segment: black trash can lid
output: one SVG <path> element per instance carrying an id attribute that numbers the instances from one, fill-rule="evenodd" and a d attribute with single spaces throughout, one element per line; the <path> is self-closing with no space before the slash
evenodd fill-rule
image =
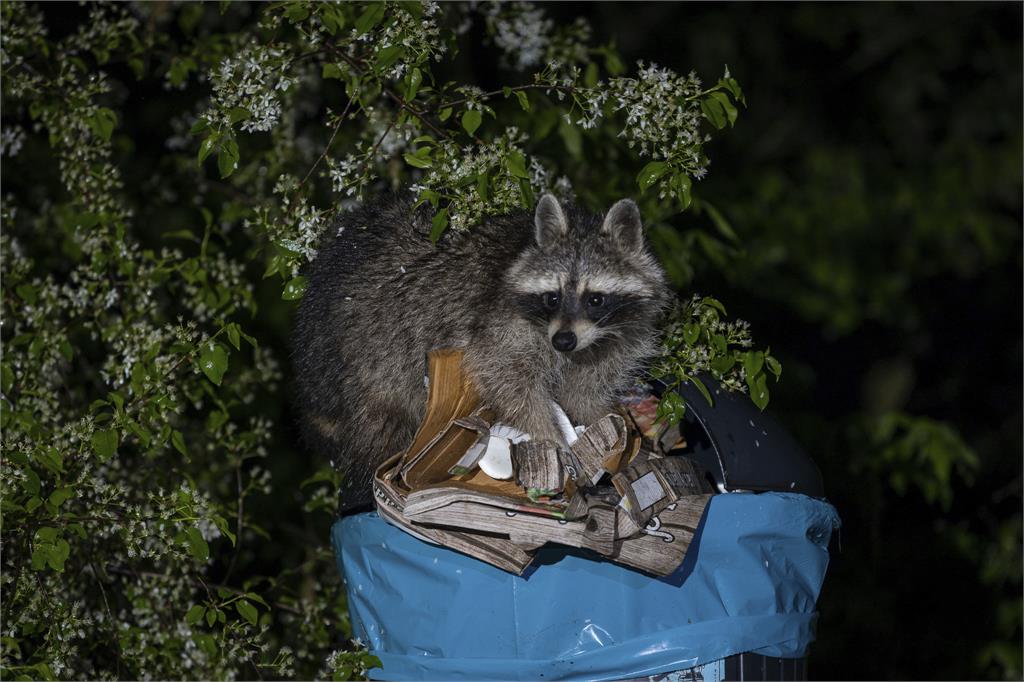
<path id="1" fill-rule="evenodd" d="M 715 404 L 710 405 L 700 391 L 689 381 L 673 389 L 686 401 L 687 409 L 684 419 L 677 427 L 689 446 L 686 454 L 709 471 L 720 491 L 772 491 L 795 492 L 817 497 L 825 497 L 825 491 L 820 471 L 813 461 L 781 425 L 768 414 L 759 410 L 747 395 L 725 390 L 711 376 L 700 376 L 712 395 Z"/>

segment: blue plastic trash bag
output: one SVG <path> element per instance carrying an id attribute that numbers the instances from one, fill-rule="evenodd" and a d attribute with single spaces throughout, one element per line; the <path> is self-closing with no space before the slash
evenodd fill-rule
<path id="1" fill-rule="evenodd" d="M 460 553 L 421 541 L 369 513 L 345 518 L 334 524 L 333 541 L 345 579 L 354 634 L 381 660 L 383 668 L 371 671 L 371 678 L 395 680 L 424 679 L 623 679 L 691 668 L 746 651 L 783 658 L 803 656 L 814 637 L 817 599 L 827 567 L 829 538 L 840 522 L 834 507 L 821 500 L 789 493 L 729 494 L 713 496 L 683 565 L 672 575 L 658 579 L 575 550 L 553 546 L 543 548 L 523 576 L 516 576 Z"/>

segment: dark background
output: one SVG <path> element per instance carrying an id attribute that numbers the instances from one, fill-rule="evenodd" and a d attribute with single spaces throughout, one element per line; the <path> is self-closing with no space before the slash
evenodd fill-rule
<path id="1" fill-rule="evenodd" d="M 710 145 L 710 176 L 697 187 L 700 195 L 720 207 L 740 236 L 743 249 L 727 255 L 726 268 L 698 262 L 690 288 L 720 297 L 781 358 L 786 370 L 768 409 L 794 432 L 823 470 L 829 497 L 844 519 L 821 598 L 818 640 L 811 648 L 811 679 L 964 679 L 1021 675 L 1021 4 L 731 4 L 603 3 L 547 7 L 566 19 L 584 12 L 599 38 L 613 37 L 628 61 L 641 58 L 680 70 L 695 69 L 707 81 L 720 75 L 724 63 L 743 86 L 749 103 L 733 130 Z M 943 453 L 892 460 L 866 423 L 890 410 L 941 421 L 954 429 L 980 459 L 974 475 L 943 474 Z M 948 504 L 910 481 L 931 471 L 951 495 Z"/>

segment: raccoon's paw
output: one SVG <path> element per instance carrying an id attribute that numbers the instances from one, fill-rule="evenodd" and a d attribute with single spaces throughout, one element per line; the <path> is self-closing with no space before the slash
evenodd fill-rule
<path id="1" fill-rule="evenodd" d="M 570 404 L 564 404 L 563 407 L 575 425 L 587 427 L 598 421 L 610 413 L 615 413 L 615 404 L 614 400 L 590 400 L 585 402 L 579 401 L 568 401 Z"/>
<path id="2" fill-rule="evenodd" d="M 553 415 L 541 414 L 537 414 L 515 426 L 526 433 L 528 433 L 533 441 L 548 441 L 560 448 L 566 448 L 567 444 L 563 435 L 554 420 Z"/>

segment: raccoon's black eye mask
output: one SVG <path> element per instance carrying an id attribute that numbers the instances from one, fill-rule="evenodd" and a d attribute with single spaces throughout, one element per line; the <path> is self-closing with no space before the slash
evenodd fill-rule
<path id="1" fill-rule="evenodd" d="M 600 308 L 593 309 L 594 315 L 589 315 L 590 311 L 588 308 L 588 315 L 596 325 L 603 326 L 642 322 L 646 318 L 647 309 L 645 305 L 650 299 L 646 297 L 631 295 L 606 295 L 604 305 Z"/>
<path id="2" fill-rule="evenodd" d="M 586 318 L 599 325 L 627 323 L 644 319 L 644 303 L 648 301 L 646 297 L 627 294 L 618 294 L 590 291 L 584 293 L 578 303 L 574 314 Z M 524 317 L 540 322 L 544 322 L 563 309 L 564 298 L 558 291 L 538 294 L 524 294 L 516 297 L 516 306 Z"/>

